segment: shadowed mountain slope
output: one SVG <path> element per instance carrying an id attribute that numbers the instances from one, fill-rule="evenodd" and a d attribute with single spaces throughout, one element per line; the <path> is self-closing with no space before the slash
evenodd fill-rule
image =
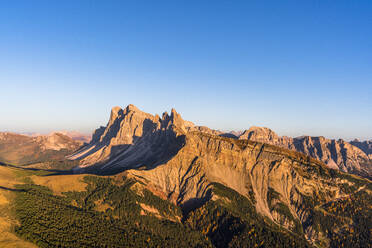
<path id="1" fill-rule="evenodd" d="M 355 146 L 359 148 L 367 154 L 372 161 L 372 140 L 367 141 L 363 141 L 363 142 L 356 139 L 356 140 L 351 141 L 350 143 Z"/>

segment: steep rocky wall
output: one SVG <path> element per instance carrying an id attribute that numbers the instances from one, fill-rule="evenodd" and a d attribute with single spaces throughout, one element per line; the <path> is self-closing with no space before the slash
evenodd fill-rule
<path id="1" fill-rule="evenodd" d="M 217 182 L 231 188 L 255 202 L 257 211 L 263 215 L 289 229 L 294 228 L 297 223 L 305 223 L 310 215 L 307 206 L 303 202 L 304 196 L 313 197 L 313 195 L 321 195 L 323 200 L 330 200 L 339 196 L 337 180 L 331 178 L 328 170 L 324 164 L 299 153 L 256 142 L 242 141 L 194 132 L 186 135 L 186 145 L 168 162 L 150 170 L 130 170 L 129 174 L 163 192 L 174 202 L 180 205 L 185 205 L 189 208 L 212 197 L 211 182 Z M 284 204 L 290 212 L 286 215 L 276 209 L 275 206 L 280 206 Z M 270 190 L 275 192 L 278 198 L 276 202 L 270 202 Z M 309 239 L 316 239 L 310 225 L 307 230 Z M 319 171 L 325 175 L 319 177 Z"/>

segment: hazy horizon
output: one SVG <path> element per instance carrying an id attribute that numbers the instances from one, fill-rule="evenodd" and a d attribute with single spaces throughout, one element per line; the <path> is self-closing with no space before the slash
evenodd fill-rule
<path id="1" fill-rule="evenodd" d="M 77 132 L 83 135 L 86 135 L 91 136 L 95 129 L 99 128 L 101 126 L 106 126 L 110 115 L 110 111 L 107 111 L 106 116 L 107 114 L 107 117 L 106 122 L 99 125 L 94 129 L 90 131 L 81 130 L 75 129 L 67 129 L 69 128 L 61 129 L 51 129 L 42 131 L 34 131 L 30 130 L 26 131 L 21 129 L 19 130 L 0 130 L 0 132 L 11 132 L 26 135 L 46 135 L 50 134 L 54 132 Z M 324 136 L 325 138 L 334 139 L 344 139 L 348 141 L 354 140 L 357 139 L 361 141 L 370 140 L 372 140 L 368 138 L 366 139 L 354 137 L 349 138 L 335 137 L 331 137 L 324 135 L 313 135 L 305 133 L 297 135 L 292 135 L 282 134 L 273 129 L 269 127 L 268 127 L 281 136 L 297 137 L 304 136 Z M 256 125 L 250 125 L 243 129 L 223 129 L 213 128 L 213 129 L 228 133 L 229 132 L 242 132 L 249 129 L 249 128 L 253 126 L 258 126 Z M 149 113 L 154 115 L 157 114 L 161 116 L 163 112 L 167 112 L 170 113 L 171 109 L 162 112 L 156 113 Z M 201 124 L 191 121 L 197 126 L 202 126 Z M 125 106 L 119 106 L 123 108 L 124 108 L 128 105 L 123 105 Z M 141 109 L 139 110 L 146 112 L 145 110 Z M 190 121 L 192 120 L 185 119 L 185 120 Z M 265 126 L 260 126 L 263 127 L 267 127 Z M 182 113 L 180 113 L 182 117 Z"/>
<path id="2" fill-rule="evenodd" d="M 369 29 L 372 25 L 372 1 L 309 1 L 305 2 L 287 1 L 252 1 L 216 2 L 212 5 L 198 2 L 177 3 L 170 1 L 159 2 L 89 1 L 65 1 L 61 2 L 37 1 L 5 2 L 0 10 L 0 48 L 1 116 L 0 131 L 47 133 L 60 130 L 77 131 L 88 134 L 100 126 L 107 124 L 111 107 L 118 105 L 124 107 L 131 103 L 148 113 L 160 114 L 174 107 L 184 119 L 211 128 L 226 131 L 247 129 L 251 126 L 265 126 L 279 134 L 293 137 L 305 135 L 349 139 L 372 140 L 372 33 Z"/>

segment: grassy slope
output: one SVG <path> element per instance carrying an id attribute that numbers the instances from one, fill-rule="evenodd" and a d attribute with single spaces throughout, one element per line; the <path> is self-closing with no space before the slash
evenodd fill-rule
<path id="1" fill-rule="evenodd" d="M 52 190 L 54 194 L 58 195 L 62 195 L 63 191 L 64 192 L 72 191 L 81 192 L 86 190 L 87 183 L 84 182 L 83 179 L 86 175 L 59 175 L 43 177 L 35 175 L 34 175 L 30 177 L 35 184 L 40 185 L 46 186 Z"/>
<path id="2" fill-rule="evenodd" d="M 35 247 L 31 244 L 22 241 L 19 237 L 32 242 L 41 247 L 74 247 L 78 246 L 87 247 L 156 247 L 165 245 L 171 247 L 209 247 L 210 243 L 205 236 L 184 226 L 180 222 L 181 210 L 172 204 L 154 195 L 140 184 L 124 179 L 119 176 L 111 177 L 105 177 L 78 175 L 52 175 L 51 172 L 35 171 L 1 166 L 1 175 L 0 186 L 7 188 L 1 191 L 2 204 L 6 204 L 6 212 L 0 211 L 2 239 L 0 247 Z M 180 241 L 179 235 L 184 236 Z M 8 189 L 19 190 L 15 192 Z M 13 197 L 2 198 L 9 195 Z"/>
<path id="3" fill-rule="evenodd" d="M 17 223 L 17 221 L 11 207 L 11 203 L 15 197 L 15 193 L 5 189 L 1 188 L 0 189 L 0 247 L 20 247 L 24 248 L 33 247 L 37 247 L 33 244 L 25 241 L 15 235 L 13 231 L 14 227 Z M 13 168 L 0 166 L 0 187 L 12 188 L 15 184 L 22 183 L 24 179 L 24 175 L 20 170 Z"/>

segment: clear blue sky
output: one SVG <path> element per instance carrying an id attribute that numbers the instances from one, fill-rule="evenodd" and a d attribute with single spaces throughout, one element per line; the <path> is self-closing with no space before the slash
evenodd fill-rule
<path id="1" fill-rule="evenodd" d="M 9 1 L 0 2 L 0 130 L 23 132 L 48 132 L 54 130 L 74 130 L 90 132 L 99 126 L 107 123 L 111 107 L 115 105 L 124 106 L 131 103 L 150 113 L 161 113 L 174 107 L 187 120 L 221 130 L 239 130 L 246 129 L 253 125 L 269 127 L 281 135 L 321 135 L 332 138 L 351 138 L 372 139 L 372 1 L 326 1 L 155 1 Z"/>

